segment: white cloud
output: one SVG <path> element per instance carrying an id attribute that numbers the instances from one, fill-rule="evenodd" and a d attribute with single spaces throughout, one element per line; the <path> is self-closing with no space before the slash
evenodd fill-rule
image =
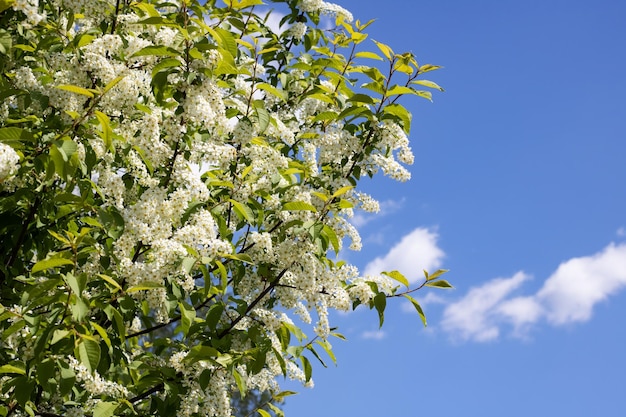
<path id="1" fill-rule="evenodd" d="M 285 15 L 274 10 L 269 14 L 268 20 L 267 18 L 266 24 L 273 32 L 277 34 L 281 34 L 288 26 L 286 25 L 280 26 L 280 22 Z"/>
<path id="2" fill-rule="evenodd" d="M 480 287 L 472 288 L 467 295 L 460 300 L 446 307 L 442 323 L 443 329 L 459 339 L 472 339 L 483 342 L 495 339 L 500 335 L 499 324 L 502 314 L 499 310 L 504 300 L 525 281 L 529 279 L 528 275 L 520 272 L 509 278 L 498 278 L 488 282 Z"/>
<path id="3" fill-rule="evenodd" d="M 403 237 L 385 256 L 376 258 L 367 264 L 364 270 L 364 274 L 376 275 L 383 271 L 388 271 L 397 270 L 404 274 L 410 282 L 416 282 L 424 276 L 422 270 L 433 271 L 441 266 L 441 262 L 445 254 L 437 245 L 438 234 L 433 230 L 425 228 L 417 228 Z"/>
<path id="4" fill-rule="evenodd" d="M 386 333 L 384 331 L 380 330 L 375 330 L 371 331 L 364 331 L 361 335 L 361 337 L 365 339 L 376 340 L 381 340 L 385 338 L 386 337 Z"/>
<path id="5" fill-rule="evenodd" d="M 561 264 L 556 271 L 546 282 L 537 294 L 537 298 L 547 307 L 546 317 L 551 323 L 558 324 L 579 321 L 587 321 L 591 316 L 594 305 L 604 300 L 610 295 L 622 289 L 626 284 L 626 243 L 618 246 L 611 244 L 601 252 L 588 257 L 575 258 Z"/>
<path id="6" fill-rule="evenodd" d="M 626 237 L 626 229 L 624 227 L 620 227 L 616 232 L 617 236 L 622 237 Z"/>
<path id="7" fill-rule="evenodd" d="M 499 278 L 472 289 L 460 300 L 447 306 L 443 313 L 442 328 L 456 338 L 482 342 L 496 339 L 501 334 L 502 326 L 513 326 L 513 336 L 524 337 L 531 326 L 543 319 L 555 326 L 590 320 L 595 305 L 626 287 L 626 244 L 611 244 L 594 255 L 569 259 L 561 264 L 545 281 L 540 289 L 533 295 L 512 297 L 512 293 L 522 285 L 529 277 L 521 271 L 510 278 Z"/>

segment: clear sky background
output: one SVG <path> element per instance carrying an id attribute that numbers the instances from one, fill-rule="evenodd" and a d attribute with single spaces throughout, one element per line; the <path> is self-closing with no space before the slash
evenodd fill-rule
<path id="1" fill-rule="evenodd" d="M 389 303 L 385 326 L 378 332 L 376 313 L 365 310 L 333 318 L 348 342 L 333 341 L 339 365 L 314 369 L 315 389 L 287 386 L 301 392 L 286 402 L 286 414 L 291 417 L 528 416 L 626 416 L 626 104 L 626 1 L 531 0 L 449 1 L 393 0 L 336 0 L 361 20 L 378 19 L 369 31 L 371 38 L 388 44 L 397 52 L 414 51 L 420 63 L 440 64 L 446 68 L 426 75 L 447 90 L 434 95 L 434 103 L 419 99 L 405 101 L 414 116 L 411 138 L 416 158 L 411 182 L 374 181 L 365 186 L 383 205 L 379 216 L 357 218 L 365 245 L 361 253 L 347 253 L 348 259 L 364 270 L 398 268 L 417 281 L 423 269 L 450 268 L 447 278 L 457 287 L 450 291 L 425 290 L 417 294 L 427 313 L 430 326 L 424 330 L 416 314 L 401 301 Z"/>

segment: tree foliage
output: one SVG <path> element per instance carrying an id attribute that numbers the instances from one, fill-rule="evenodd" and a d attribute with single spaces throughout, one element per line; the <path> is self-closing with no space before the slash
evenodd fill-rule
<path id="1" fill-rule="evenodd" d="M 378 311 L 381 326 L 388 297 L 407 296 L 425 319 L 406 278 L 396 270 L 376 276 L 361 276 L 355 267 L 336 258 L 345 244 L 359 250 L 360 236 L 349 220 L 355 210 L 378 211 L 376 200 L 357 189 L 360 178 L 380 173 L 401 181 L 407 180 L 413 158 L 407 137 L 412 117 L 398 99 L 409 94 L 429 99 L 436 84 L 419 76 L 439 67 L 419 64 L 411 53 L 399 54 L 383 43 L 366 41 L 368 23 L 353 22 L 351 14 L 339 6 L 317 0 L 277 0 L 265 5 L 259 0 L 196 1 L 64 0 L 1 0 L 0 5 L 0 249 L 0 416 L 53 415 L 108 417 L 115 415 L 231 416 L 232 393 L 267 392 L 272 396 L 268 409 L 280 416 L 280 378 L 285 377 L 311 384 L 312 361 L 335 362 L 330 337 L 341 337 L 329 323 L 328 310 L 348 311 L 362 305 Z M 439 271 L 427 276 L 421 286 L 447 287 Z M 279 29 L 269 24 L 274 16 L 282 16 Z"/>

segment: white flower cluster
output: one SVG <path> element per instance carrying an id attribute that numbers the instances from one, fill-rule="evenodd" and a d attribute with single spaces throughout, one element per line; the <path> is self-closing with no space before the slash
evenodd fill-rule
<path id="1" fill-rule="evenodd" d="M 19 167 L 19 156 L 12 147 L 4 143 L 0 143 L 0 182 L 1 182 L 15 175 Z"/>
<path id="2" fill-rule="evenodd" d="M 306 24 L 302 22 L 296 22 L 286 31 L 286 35 L 293 38 L 298 40 L 302 39 L 305 35 L 307 31 L 308 28 Z"/>
<path id="3" fill-rule="evenodd" d="M 99 16 L 115 8 L 114 0 L 49 0 L 60 10 L 71 10 L 76 20 L 64 33 L 70 41 L 80 35 L 80 47 L 54 48 L 33 54 L 33 60 L 41 59 L 45 66 L 23 62 L 13 67 L 10 79 L 15 88 L 50 98 L 48 104 L 13 96 L 0 106 L 2 119 L 28 103 L 27 113 L 45 117 L 55 111 L 77 145 L 80 180 L 93 181 L 93 197 L 103 209 L 123 218 L 123 233 L 104 235 L 78 266 L 79 274 L 114 276 L 137 309 L 131 312 L 123 310 L 125 331 L 137 332 L 155 322 L 173 324 L 185 318 L 178 309 L 178 303 L 196 304 L 197 324 L 211 303 L 226 303 L 218 327 L 230 331 L 231 353 L 257 349 L 244 332 L 254 327 L 272 342 L 262 371 L 248 376 L 245 364 L 236 366 L 249 389 L 274 390 L 285 366 L 288 377 L 311 386 L 292 351 L 285 351 L 276 333 L 293 325 L 296 316 L 322 340 L 330 336 L 329 310 L 350 311 L 354 302 L 369 303 L 378 291 L 391 296 L 395 281 L 383 276 L 362 277 L 355 266 L 333 262 L 327 254 L 348 244 L 353 251 L 362 248 L 359 232 L 348 220 L 356 209 L 377 213 L 380 204 L 368 194 L 353 189 L 337 198 L 330 198 L 337 190 L 353 184 L 353 179 L 380 171 L 396 180 L 407 181 L 414 158 L 405 133 L 397 123 L 352 120 L 348 126 L 325 116 L 344 112 L 348 99 L 333 79 L 316 79 L 306 68 L 319 58 L 315 49 L 285 65 L 254 56 L 245 46 L 249 35 L 232 42 L 236 71 L 221 66 L 230 43 L 218 23 L 211 31 L 225 36 L 220 41 L 208 35 L 192 48 L 203 30 L 175 31 L 176 26 L 143 24 L 131 10 L 139 5 L 125 7 L 113 32 L 95 36 Z M 209 361 L 185 362 L 189 347 L 211 334 L 186 334 L 184 319 L 166 342 L 170 358 L 153 357 L 141 345 L 147 336 L 127 338 L 126 359 L 142 361 L 146 368 L 168 366 L 184 376 L 179 416 L 231 416 L 229 396 L 237 387 L 231 369 Z M 78 417 L 91 412 L 98 396 L 129 398 L 128 389 L 88 369 L 72 356 L 68 358 L 71 368 L 93 401 L 86 407 L 69 408 L 66 414 Z M 320 0 L 302 0 L 297 4 L 302 12 L 338 16 L 350 22 L 353 16 L 340 6 Z M 8 145 L 0 143 L 0 183 L 19 172 L 20 155 Z M 23 329 L 1 343 L 27 358 L 33 357 L 32 337 Z M 182 49 L 183 41 L 190 54 L 177 56 L 151 54 L 131 56 L 146 47 Z M 302 40 L 309 28 L 298 21 L 284 35 Z M 16 0 L 12 6 L 26 14 L 39 0 Z M 273 85 L 285 92 L 285 98 L 257 84 L 274 79 L 281 80 Z M 90 280 L 87 295 L 94 300 L 100 287 Z M 234 301 L 251 306 L 241 318 Z M 197 382 L 204 371 L 211 376 L 206 386 Z M 158 11 L 176 11 L 176 0 Z M 106 131 L 100 112 L 107 115 L 111 131 Z M 96 93 L 114 81 L 118 83 L 104 93 Z M 244 264 L 232 254 L 251 257 Z M 226 290 L 213 284 L 221 278 Z M 91 94 L 67 86 L 90 89 Z M 266 109 L 257 108 L 261 99 Z"/>
<path id="4" fill-rule="evenodd" d="M 323 4 L 321 8 L 321 13 L 326 14 L 332 16 L 340 16 L 347 22 L 353 22 L 353 15 L 349 11 L 335 3 L 322 2 Z"/>
<path id="5" fill-rule="evenodd" d="M 46 14 L 39 14 L 39 0 L 14 0 L 12 5 L 14 10 L 19 11 L 25 14 L 28 25 L 35 26 L 42 21 L 46 19 Z"/>
<path id="6" fill-rule="evenodd" d="M 334 15 L 340 15 L 348 22 L 353 22 L 353 17 L 351 13 L 342 7 L 338 5 L 333 3 L 329 3 L 321 0 L 301 0 L 299 5 L 301 10 L 305 12 L 311 13 L 318 12 L 323 14 Z"/>
<path id="7" fill-rule="evenodd" d="M 231 387 L 234 383 L 234 378 L 224 369 L 204 361 L 200 361 L 190 365 L 183 362 L 188 352 L 182 350 L 175 353 L 170 357 L 169 365 L 177 371 L 183 374 L 183 385 L 186 389 L 185 394 L 180 394 L 181 400 L 181 406 L 177 413 L 178 417 L 190 417 L 196 415 L 219 417 L 231 417 L 232 413 L 230 402 L 230 397 Z M 198 381 L 201 374 L 206 371 L 211 372 L 211 378 L 207 386 L 203 389 Z"/>
<path id="8" fill-rule="evenodd" d="M 106 395 L 115 398 L 127 398 L 129 395 L 129 391 L 123 386 L 117 383 L 103 379 L 97 371 L 90 373 L 88 369 L 75 358 L 71 356 L 66 359 L 68 359 L 70 367 L 74 370 L 77 381 L 82 382 L 85 389 L 93 399 L 101 395 Z"/>

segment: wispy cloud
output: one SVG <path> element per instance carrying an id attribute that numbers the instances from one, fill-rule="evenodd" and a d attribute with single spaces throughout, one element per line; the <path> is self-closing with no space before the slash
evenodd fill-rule
<path id="1" fill-rule="evenodd" d="M 387 271 L 398 270 L 404 274 L 410 282 L 415 282 L 423 277 L 422 270 L 432 271 L 441 266 L 441 262 L 446 254 L 437 245 L 438 234 L 434 230 L 420 227 L 415 229 L 405 236 L 394 246 L 389 251 L 386 255 L 376 258 L 366 265 L 364 272 L 365 274 L 376 275 L 383 271 Z"/>
<path id="2" fill-rule="evenodd" d="M 530 277 L 521 272 L 510 278 L 497 278 L 479 287 L 473 288 L 460 300 L 446 307 L 441 326 L 448 332 L 462 339 L 473 339 L 477 341 L 486 341 L 495 339 L 500 335 L 499 324 L 504 315 L 498 310 L 510 294 Z"/>
<path id="3" fill-rule="evenodd" d="M 361 338 L 365 339 L 376 340 L 381 340 L 385 338 L 386 337 L 386 333 L 384 331 L 380 330 L 374 330 L 370 331 L 365 331 L 361 334 Z"/>
<path id="4" fill-rule="evenodd" d="M 380 211 L 376 214 L 372 213 L 367 213 L 362 211 L 358 211 L 355 215 L 350 221 L 355 227 L 359 228 L 374 220 L 380 219 L 384 217 L 394 213 L 401 209 L 404 205 L 406 199 L 404 198 L 398 200 L 387 200 L 379 202 Z"/>
<path id="5" fill-rule="evenodd" d="M 505 327 L 512 328 L 512 336 L 525 337 L 531 326 L 543 320 L 555 326 L 587 321 L 591 318 L 594 306 L 626 287 L 626 244 L 611 244 L 601 251 L 593 255 L 569 259 L 561 264 L 545 281 L 542 286 L 536 293 L 529 295 L 516 295 L 515 292 L 531 277 L 521 271 L 509 278 L 497 278 L 471 290 L 462 298 L 446 307 L 443 314 L 442 325 L 444 330 L 457 339 L 483 342 L 497 339 Z"/>

